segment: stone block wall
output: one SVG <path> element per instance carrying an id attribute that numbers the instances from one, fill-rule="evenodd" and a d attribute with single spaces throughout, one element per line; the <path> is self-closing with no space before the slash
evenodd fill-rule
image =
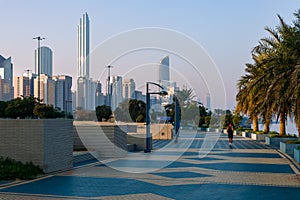
<path id="1" fill-rule="evenodd" d="M 78 141 L 74 142 L 74 149 L 76 143 L 76 148 L 81 149 L 85 148 L 90 151 L 92 155 L 93 155 L 97 158 L 107 158 L 122 157 L 127 155 L 127 135 L 120 126 L 104 123 L 88 121 L 74 121 L 74 136 L 77 140 L 81 140 L 81 142 Z M 82 144 L 84 146 L 79 146 Z"/>
<path id="2" fill-rule="evenodd" d="M 61 170 L 70 169 L 73 165 L 73 133 L 72 129 L 73 120 L 59 119 L 0 119 L 0 156 L 5 157 L 9 157 L 22 162 L 30 162 L 41 167 L 45 173 Z"/>

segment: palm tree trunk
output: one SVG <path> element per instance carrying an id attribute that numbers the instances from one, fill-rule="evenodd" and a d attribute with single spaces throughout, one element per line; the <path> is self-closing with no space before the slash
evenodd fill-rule
<path id="1" fill-rule="evenodd" d="M 254 116 L 253 117 L 253 130 L 254 132 L 259 130 L 258 123 L 258 116 L 256 115 Z"/>
<path id="2" fill-rule="evenodd" d="M 285 117 L 285 113 L 281 112 L 280 115 L 280 131 L 279 135 L 282 136 L 286 134 L 286 129 L 285 124 L 286 120 Z"/>
<path id="3" fill-rule="evenodd" d="M 270 128 L 270 124 L 271 120 L 268 118 L 269 119 L 265 119 L 264 128 L 264 133 L 268 133 L 270 130 L 269 126 Z"/>

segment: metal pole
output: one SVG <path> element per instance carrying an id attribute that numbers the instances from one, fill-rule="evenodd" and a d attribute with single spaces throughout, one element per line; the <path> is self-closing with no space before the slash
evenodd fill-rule
<path id="1" fill-rule="evenodd" d="M 150 98 L 149 89 L 149 85 L 147 82 L 146 87 L 146 149 L 143 151 L 146 153 L 151 152 L 150 142 L 151 137 L 150 130 L 150 118 L 149 114 L 150 106 Z"/>
<path id="2" fill-rule="evenodd" d="M 41 36 L 39 36 L 32 39 L 37 39 L 38 41 L 38 50 L 37 48 L 38 54 L 38 68 L 37 66 L 38 72 L 38 100 L 40 100 L 40 65 L 41 65 L 40 61 L 41 63 L 40 59 L 41 61 L 40 56 L 40 41 L 46 38 L 42 38 Z"/>
<path id="3" fill-rule="evenodd" d="M 177 97 L 175 95 L 174 101 L 175 99 L 175 135 L 176 133 L 175 143 L 179 142 L 178 141 L 179 131 L 180 126 L 179 111 L 179 106 Z"/>
<path id="4" fill-rule="evenodd" d="M 107 81 L 108 79 L 107 91 L 108 89 L 107 94 L 108 100 L 108 104 L 111 108 L 111 92 L 112 90 L 110 82 L 110 68 L 114 67 L 109 65 L 107 66 L 108 70 L 108 77 Z"/>

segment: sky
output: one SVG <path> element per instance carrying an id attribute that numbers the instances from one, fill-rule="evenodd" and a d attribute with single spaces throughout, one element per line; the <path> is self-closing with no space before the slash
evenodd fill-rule
<path id="1" fill-rule="evenodd" d="M 0 0 L 0 17 L 1 21 L 0 42 L 0 55 L 7 57 L 11 56 L 14 67 L 14 75 L 18 76 L 28 69 L 34 70 L 34 50 L 37 46 L 37 41 L 32 39 L 35 35 L 47 38 L 41 42 L 42 46 L 49 46 L 53 51 L 53 74 L 65 74 L 73 76 L 73 89 L 76 89 L 77 63 L 77 26 L 82 15 L 87 12 L 90 19 L 90 40 L 91 51 L 95 58 L 105 57 L 110 51 L 105 52 L 103 44 L 110 39 L 132 30 L 154 27 L 177 33 L 199 45 L 208 57 L 202 59 L 210 59 L 213 66 L 217 70 L 210 74 L 202 72 L 201 66 L 197 77 L 189 60 L 184 60 L 177 50 L 166 51 L 157 49 L 144 49 L 123 55 L 109 63 L 105 59 L 91 63 L 91 73 L 94 80 L 104 80 L 106 72 L 105 66 L 113 63 L 112 75 L 133 75 L 134 69 L 140 77 L 137 84 L 140 89 L 145 81 L 156 81 L 154 76 L 151 80 L 149 75 L 158 74 L 153 70 L 148 72 L 149 67 L 158 62 L 165 55 L 170 55 L 171 71 L 171 76 L 175 77 L 179 85 L 184 84 L 196 91 L 196 95 L 204 102 L 206 93 L 219 93 L 213 90 L 211 79 L 223 84 L 220 88 L 224 87 L 225 99 L 221 96 L 219 101 L 225 101 L 227 108 L 234 109 L 237 81 L 244 73 L 245 63 L 251 63 L 251 49 L 258 44 L 258 40 L 268 35 L 263 29 L 267 26 L 274 28 L 278 23 L 277 13 L 281 15 L 287 23 L 291 23 L 294 18 L 293 13 L 300 8 L 300 0 L 189 0 L 185 1 L 173 0 L 108 0 L 104 1 L 56 0 Z M 173 43 L 177 43 L 176 38 L 163 37 L 163 41 L 168 41 L 171 49 Z M 127 48 L 136 41 L 132 37 L 128 44 Z"/>

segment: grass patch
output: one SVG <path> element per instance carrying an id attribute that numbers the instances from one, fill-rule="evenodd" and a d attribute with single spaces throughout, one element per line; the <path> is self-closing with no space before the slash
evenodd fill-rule
<path id="1" fill-rule="evenodd" d="M 37 166 L 36 166 L 31 162 L 23 164 L 23 163 L 10 158 L 6 158 L 0 157 L 0 180 L 13 180 L 17 179 L 26 180 L 32 179 L 38 176 L 39 175 L 43 174 L 43 172 L 41 168 Z"/>

